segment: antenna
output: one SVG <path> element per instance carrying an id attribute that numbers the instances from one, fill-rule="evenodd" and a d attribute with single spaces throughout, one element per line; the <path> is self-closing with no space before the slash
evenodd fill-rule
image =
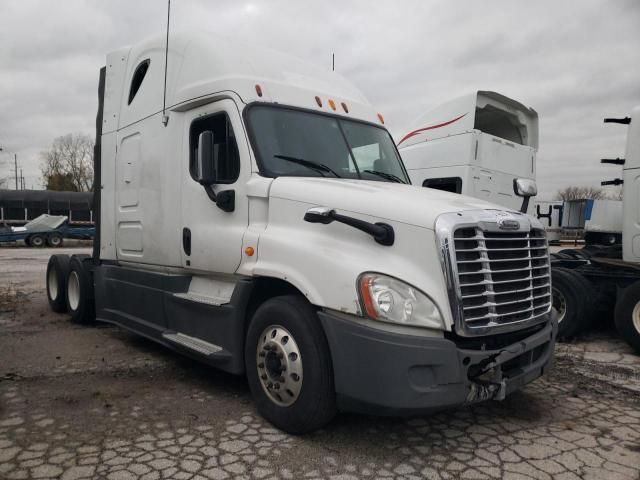
<path id="1" fill-rule="evenodd" d="M 169 35 L 170 19 L 170 6 L 171 0 L 168 0 L 167 7 L 167 23 L 166 34 L 165 55 L 164 78 L 163 101 L 162 122 L 165 127 L 168 123 L 169 117 L 165 114 L 166 106 L 166 96 L 167 74 L 168 52 Z"/>
<path id="2" fill-rule="evenodd" d="M 332 53 L 332 71 L 335 71 L 335 53 Z"/>

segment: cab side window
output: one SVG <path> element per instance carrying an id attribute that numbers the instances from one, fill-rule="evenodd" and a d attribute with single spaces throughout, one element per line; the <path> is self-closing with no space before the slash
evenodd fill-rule
<path id="1" fill-rule="evenodd" d="M 233 183 L 238 179 L 240 171 L 240 162 L 239 153 L 235 136 L 229 117 L 226 113 L 219 113 L 194 120 L 191 125 L 190 130 L 190 154 L 189 167 L 192 178 L 196 179 L 197 169 L 198 148 L 199 148 L 198 142 L 199 136 L 202 132 L 209 131 L 213 132 L 213 156 L 211 160 L 216 171 L 216 184 L 229 184 Z"/>

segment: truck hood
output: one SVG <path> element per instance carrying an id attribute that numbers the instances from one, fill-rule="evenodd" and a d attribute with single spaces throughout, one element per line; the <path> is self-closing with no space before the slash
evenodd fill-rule
<path id="1" fill-rule="evenodd" d="M 271 185 L 269 197 L 304 203 L 313 206 L 322 206 L 334 209 L 339 213 L 347 212 L 375 217 L 384 220 L 399 222 L 426 228 L 433 229 L 437 217 L 444 213 L 483 209 L 505 209 L 491 203 L 462 195 L 421 187 L 396 183 L 345 179 L 297 177 L 278 177 Z"/>

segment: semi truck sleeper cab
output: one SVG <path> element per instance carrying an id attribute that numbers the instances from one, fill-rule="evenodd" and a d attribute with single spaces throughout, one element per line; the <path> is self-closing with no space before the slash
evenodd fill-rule
<path id="1" fill-rule="evenodd" d="M 549 259 L 543 227 L 533 218 L 469 197 L 413 186 L 383 120 L 358 90 L 340 76 L 277 53 L 207 34 L 173 35 L 168 51 L 166 105 L 163 112 L 164 36 L 109 54 L 101 72 L 97 121 L 95 215 L 98 233 L 92 257 L 52 255 L 47 272 L 47 292 L 52 309 L 68 312 L 76 323 L 97 320 L 113 323 L 228 372 L 246 376 L 259 412 L 278 428 L 295 433 L 308 432 L 328 423 L 339 409 L 395 415 L 501 398 L 543 374 L 552 360 L 556 328 L 551 306 Z"/>

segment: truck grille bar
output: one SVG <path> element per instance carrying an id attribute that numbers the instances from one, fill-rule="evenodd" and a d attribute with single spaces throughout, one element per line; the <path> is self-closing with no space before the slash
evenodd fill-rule
<path id="1" fill-rule="evenodd" d="M 469 212 L 456 218 L 446 214 L 437 227 L 443 258 L 443 264 L 449 287 L 449 294 L 457 332 L 464 336 L 487 335 L 526 327 L 544 320 L 552 305 L 550 265 L 547 242 L 544 230 L 531 222 L 525 215 L 513 217 L 519 221 L 517 230 L 504 231 L 500 229 L 499 214 L 484 211 L 476 213 L 477 219 Z"/>

